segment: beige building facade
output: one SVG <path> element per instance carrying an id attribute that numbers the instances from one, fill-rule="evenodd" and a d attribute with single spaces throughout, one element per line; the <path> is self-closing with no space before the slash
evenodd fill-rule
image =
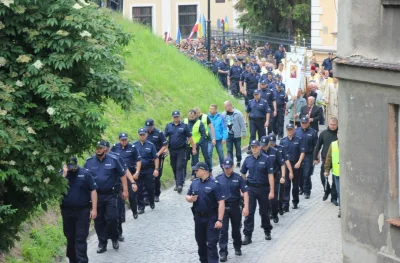
<path id="1" fill-rule="evenodd" d="M 123 7 L 123 16 L 130 19 L 134 19 L 148 25 L 156 35 L 163 36 L 164 32 L 171 31 L 171 37 L 176 40 L 178 25 L 179 27 L 183 38 L 187 38 L 196 22 L 202 14 L 203 14 L 207 20 L 207 12 L 208 8 L 207 4 L 207 0 L 125 0 Z M 238 24 L 236 21 L 238 14 L 233 7 L 237 2 L 237 0 L 210 0 L 211 6 L 211 28 L 216 29 L 218 24 L 218 20 L 228 18 L 228 22 L 229 30 L 236 29 L 238 28 Z"/>

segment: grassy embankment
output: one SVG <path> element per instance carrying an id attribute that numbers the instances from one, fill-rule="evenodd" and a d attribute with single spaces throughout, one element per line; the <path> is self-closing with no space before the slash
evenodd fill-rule
<path id="1" fill-rule="evenodd" d="M 178 52 L 174 47 L 166 45 L 161 38 L 156 37 L 147 29 L 142 26 L 123 19 L 115 15 L 116 20 L 128 31 L 134 34 L 134 41 L 125 49 L 132 54 L 126 57 L 127 69 L 123 74 L 129 79 L 141 87 L 142 94 L 136 96 L 132 103 L 136 105 L 134 111 L 125 112 L 115 104 L 110 102 L 107 106 L 106 116 L 110 124 L 103 137 L 113 142 L 118 141 L 117 134 L 124 131 L 129 133 L 130 137 L 136 139 L 137 129 L 143 126 L 145 119 L 150 117 L 154 119 L 157 126 L 163 129 L 167 123 L 171 121 L 171 112 L 176 109 L 180 110 L 185 116 L 194 105 L 199 107 L 206 113 L 210 104 L 217 104 L 222 111 L 223 107 L 223 102 L 228 99 L 238 106 L 241 104 L 223 91 L 214 77 L 205 69 Z M 33 215 L 31 221 L 26 223 L 21 234 L 21 240 L 4 260 L 5 262 L 44 263 L 58 261 L 54 259 L 64 254 L 64 240 L 60 215 L 57 207 L 53 206 L 48 213 L 40 211 Z M 165 165 L 164 175 L 162 179 L 164 186 L 169 185 L 173 177 L 167 158 Z"/>

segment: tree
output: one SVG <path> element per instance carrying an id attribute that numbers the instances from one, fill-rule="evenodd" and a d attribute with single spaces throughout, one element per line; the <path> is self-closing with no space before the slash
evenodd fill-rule
<path id="1" fill-rule="evenodd" d="M 58 170 L 71 154 L 81 155 L 95 144 L 107 126 L 103 118 L 104 106 L 107 99 L 113 100 L 125 108 L 130 107 L 135 88 L 130 82 L 121 78 L 119 73 L 125 68 L 121 47 L 127 45 L 131 39 L 131 35 L 123 32 L 122 27 L 113 22 L 107 11 L 98 9 L 97 5 L 87 3 L 83 0 L 76 1 L 72 0 L 0 0 L 0 196 L 0 251 L 5 251 L 12 245 L 21 223 L 29 217 L 31 211 L 39 205 L 45 208 L 48 200 L 61 197 L 66 190 L 67 185 L 58 174 Z"/>
<path id="2" fill-rule="evenodd" d="M 267 34 L 270 32 L 280 32 L 284 33 L 291 32 L 295 32 L 299 29 L 304 33 L 308 34 L 311 29 L 310 19 L 311 15 L 311 0 L 239 0 L 237 4 L 233 7 L 239 12 L 242 13 L 239 17 L 238 21 L 241 27 L 244 27 L 253 33 L 263 34 Z"/>

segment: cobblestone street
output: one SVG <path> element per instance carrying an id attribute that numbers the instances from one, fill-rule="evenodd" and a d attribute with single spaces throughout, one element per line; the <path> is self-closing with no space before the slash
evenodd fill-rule
<path id="1" fill-rule="evenodd" d="M 256 227 L 252 239 L 253 243 L 242 247 L 243 255 L 239 257 L 234 255 L 233 247 L 230 239 L 228 262 L 302 262 L 306 261 L 310 263 L 327 262 L 337 263 L 341 262 L 341 250 L 340 221 L 337 217 L 338 208 L 328 201 L 322 202 L 323 187 L 320 182 L 319 174 L 320 166 L 317 165 L 312 177 L 313 187 L 311 198 L 307 200 L 300 196 L 299 210 L 293 210 L 281 216 L 278 224 L 273 223 L 272 240 L 267 242 L 264 238 L 264 233 L 260 226 L 260 218 L 256 216 Z M 123 224 L 125 242 L 121 242 L 118 252 L 113 249 L 110 241 L 108 245 L 108 251 L 103 254 L 96 254 L 98 240 L 95 233 L 88 239 L 88 255 L 91 262 L 102 263 L 144 262 L 148 263 L 189 262 L 198 262 L 197 245 L 194 236 L 194 223 L 190 208 L 192 204 L 186 203 L 185 196 L 190 181 L 186 181 L 184 191 L 180 196 L 171 188 L 161 192 L 161 203 L 156 203 L 156 208 L 152 210 L 146 206 L 146 212 L 134 221 L 131 211 L 127 211 L 127 222 Z M 222 170 L 214 168 L 214 176 Z"/>

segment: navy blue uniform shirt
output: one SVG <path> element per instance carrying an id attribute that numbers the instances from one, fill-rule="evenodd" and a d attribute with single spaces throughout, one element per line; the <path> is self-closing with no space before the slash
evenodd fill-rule
<path id="1" fill-rule="evenodd" d="M 139 140 L 134 143 L 135 148 L 137 149 L 142 159 L 142 167 L 148 166 L 154 164 L 154 159 L 157 159 L 157 152 L 155 147 L 154 144 L 147 140 L 142 144 Z"/>
<path id="2" fill-rule="evenodd" d="M 220 188 L 220 185 L 212 178 L 208 177 L 206 180 L 202 181 L 201 179 L 197 178 L 193 180 L 188 190 L 187 195 L 198 195 L 197 201 L 193 203 L 194 212 L 210 213 L 214 212 L 216 213 L 218 209 L 218 201 L 224 200 L 225 198 Z"/>
<path id="3" fill-rule="evenodd" d="M 224 173 L 221 174 L 217 176 L 215 180 L 218 182 L 225 198 L 225 202 L 228 203 L 239 202 L 241 198 L 241 190 L 243 193 L 248 191 L 248 188 L 246 184 L 244 179 L 237 173 L 233 172 L 230 176 L 228 176 Z"/>
<path id="4" fill-rule="evenodd" d="M 291 162 L 296 162 L 299 160 L 300 156 L 301 153 L 304 152 L 305 152 L 305 147 L 302 147 L 301 148 L 301 138 L 297 137 L 298 136 L 293 136 L 293 138 L 291 140 L 289 137 L 285 137 L 281 139 L 280 144 L 280 146 L 283 146 L 285 150 L 285 152 L 288 158 Z M 303 151 L 302 152 L 302 148 L 303 148 Z"/>
<path id="5" fill-rule="evenodd" d="M 273 101 L 275 101 L 275 96 L 274 98 L 273 93 L 270 89 L 266 88 L 266 89 L 261 88 L 260 91 L 260 95 L 262 99 L 266 100 L 268 105 L 269 105 L 270 110 L 272 111 L 274 110 L 273 105 Z"/>
<path id="6" fill-rule="evenodd" d="M 268 174 L 273 174 L 273 166 L 270 159 L 266 154 L 260 153 L 260 155 L 256 158 L 255 159 L 254 155 L 249 155 L 245 160 L 240 171 L 242 175 L 243 174 L 249 173 L 247 177 L 247 181 L 250 183 L 257 184 L 265 184 L 269 185 Z"/>
<path id="7" fill-rule="evenodd" d="M 220 62 L 218 68 L 218 70 L 227 71 L 229 71 L 230 67 L 229 65 L 224 62 Z M 227 74 L 225 73 L 217 73 L 222 76 L 227 76 Z"/>
<path id="8" fill-rule="evenodd" d="M 246 111 L 248 113 L 250 118 L 266 118 L 266 114 L 271 112 L 267 102 L 263 99 L 261 99 L 258 101 L 254 100 L 256 99 L 251 99 L 253 100 L 250 100 L 247 106 Z"/>
<path id="9" fill-rule="evenodd" d="M 103 160 L 99 160 L 97 156 L 93 155 L 94 156 L 88 158 L 85 164 L 84 168 L 88 169 L 92 175 L 98 187 L 98 191 L 108 192 L 116 185 L 120 184 L 120 177 L 124 176 L 126 172 L 124 168 L 118 160 L 118 158 L 114 156 L 109 154 L 105 154 Z"/>
<path id="10" fill-rule="evenodd" d="M 66 178 L 69 184 L 69 188 L 67 193 L 64 197 L 62 201 L 62 208 L 73 208 L 86 207 L 91 200 L 91 192 L 98 188 L 90 172 L 86 169 L 79 167 L 76 172 L 68 171 Z"/>
<path id="11" fill-rule="evenodd" d="M 117 143 L 112 147 L 111 151 L 116 154 L 122 157 L 123 160 L 126 165 L 129 169 L 134 169 L 136 166 L 137 161 L 141 161 L 141 157 L 138 152 L 136 148 L 134 147 L 132 143 L 128 143 L 124 148 L 121 144 L 122 143 Z"/>
<path id="12" fill-rule="evenodd" d="M 147 140 L 153 143 L 157 151 L 158 152 L 162 147 L 167 145 L 168 144 L 163 132 L 156 128 L 155 127 L 151 133 L 149 131 L 148 135 Z"/>
<path id="13" fill-rule="evenodd" d="M 248 74 L 244 80 L 244 81 L 246 84 L 246 89 L 249 90 L 253 90 L 258 89 L 258 84 L 260 76 L 257 72 L 256 74 L 250 73 L 249 76 Z"/>
<path id="14" fill-rule="evenodd" d="M 279 93 L 277 89 L 273 90 L 273 94 L 276 101 L 277 105 L 278 108 L 282 108 L 286 103 L 288 100 L 288 99 L 284 90 L 282 88 L 280 92 Z"/>
<path id="15" fill-rule="evenodd" d="M 259 64 L 255 63 L 253 64 L 252 62 L 248 63 L 250 64 L 251 68 L 255 67 L 257 71 L 257 73 L 260 73 L 261 71 L 261 66 L 260 68 Z"/>
<path id="16" fill-rule="evenodd" d="M 245 80 L 247 76 L 251 74 L 252 73 L 246 70 L 244 70 L 241 75 L 240 77 L 240 81 L 244 82 L 244 80 Z"/>
<path id="17" fill-rule="evenodd" d="M 217 61 L 215 61 L 211 63 L 211 68 L 213 73 L 216 74 L 218 73 L 219 62 Z"/>
<path id="18" fill-rule="evenodd" d="M 229 73 L 229 75 L 231 80 L 239 80 L 242 72 L 243 71 L 241 67 L 239 66 L 234 65 L 230 68 Z"/>
<path id="19" fill-rule="evenodd" d="M 167 124 L 164 134 L 165 134 L 165 137 L 169 138 L 169 143 L 168 141 L 169 149 L 176 149 L 185 148 L 187 144 L 187 139 L 193 136 L 192 135 L 188 126 L 182 122 L 181 122 L 177 125 L 176 126 L 174 122 L 170 122 L 172 123 Z"/>
<path id="20" fill-rule="evenodd" d="M 268 156 L 270 159 L 273 167 L 273 171 L 274 173 L 278 171 L 280 171 L 280 167 L 285 164 L 285 161 L 281 153 L 274 147 L 269 147 L 267 151 L 262 150 L 264 154 L 268 155 Z"/>
<path id="21" fill-rule="evenodd" d="M 278 51 L 276 51 L 274 56 L 277 63 L 277 64 L 281 63 L 282 59 L 284 58 L 285 54 L 282 50 L 282 53 L 279 49 Z"/>
<path id="22" fill-rule="evenodd" d="M 323 66 L 325 70 L 330 70 L 328 71 L 332 70 L 332 60 L 331 60 L 328 58 L 327 58 L 323 61 L 322 66 Z"/>
<path id="23" fill-rule="evenodd" d="M 318 135 L 316 131 L 312 128 L 309 127 L 306 129 L 304 131 L 302 127 L 298 127 L 295 131 L 295 136 L 300 137 L 303 142 L 301 143 L 302 149 L 301 147 L 301 152 L 305 152 L 307 154 L 313 154 L 313 152 L 318 140 Z"/>
<path id="24" fill-rule="evenodd" d="M 285 150 L 283 146 L 275 144 L 273 147 L 277 149 L 280 153 L 282 157 L 285 161 L 289 160 L 288 155 L 287 155 Z"/>

